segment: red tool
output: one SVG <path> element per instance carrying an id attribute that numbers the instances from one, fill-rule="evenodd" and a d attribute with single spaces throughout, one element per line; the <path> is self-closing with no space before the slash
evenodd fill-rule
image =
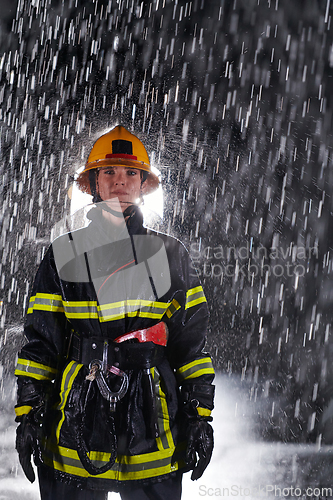
<path id="1" fill-rule="evenodd" d="M 158 345 L 166 346 L 168 338 L 168 331 L 167 326 L 164 322 L 160 322 L 155 325 L 151 327 L 146 329 L 142 329 L 130 332 L 120 336 L 115 339 L 114 342 L 119 343 L 129 340 L 133 339 L 137 339 L 140 343 L 147 342 L 152 342 Z"/>

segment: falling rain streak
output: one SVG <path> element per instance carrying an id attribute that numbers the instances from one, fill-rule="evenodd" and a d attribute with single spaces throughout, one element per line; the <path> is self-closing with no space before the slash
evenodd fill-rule
<path id="1" fill-rule="evenodd" d="M 18 334 L 31 289 L 31 281 L 49 243 L 50 230 L 70 209 L 69 191 L 75 171 L 84 163 L 93 142 L 101 133 L 119 122 L 141 136 L 163 178 L 165 197 L 165 215 L 158 228 L 179 237 L 188 248 L 204 286 L 211 312 L 209 344 L 218 369 L 240 377 L 254 406 L 260 399 L 260 434 L 274 439 L 331 442 L 326 424 L 332 416 L 325 410 L 333 373 L 329 355 L 331 351 L 332 251 L 332 217 L 333 155 L 331 79 L 333 75 L 333 43 L 330 1 L 204 0 L 135 0 L 91 1 L 19 0 L 15 15 L 1 24 L 0 84 L 1 204 L 1 360 L 6 372 L 12 370 L 20 339 Z"/>

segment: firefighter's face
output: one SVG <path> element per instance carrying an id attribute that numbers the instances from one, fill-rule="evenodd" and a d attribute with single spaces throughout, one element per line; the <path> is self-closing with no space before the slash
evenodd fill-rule
<path id="1" fill-rule="evenodd" d="M 97 185 L 100 196 L 103 201 L 115 199 L 118 199 L 123 212 L 130 204 L 137 203 L 140 197 L 141 187 L 141 179 L 140 170 L 133 168 L 121 166 L 113 166 L 109 167 L 101 168 L 98 173 Z"/>

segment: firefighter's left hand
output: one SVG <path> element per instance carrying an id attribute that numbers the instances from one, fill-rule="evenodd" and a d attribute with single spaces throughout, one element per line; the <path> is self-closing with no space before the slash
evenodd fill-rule
<path id="1" fill-rule="evenodd" d="M 189 420 L 187 432 L 187 441 L 186 460 L 187 464 L 194 464 L 191 480 L 196 480 L 200 478 L 211 460 L 214 445 L 213 430 L 212 426 L 204 419 Z"/>
<path id="2" fill-rule="evenodd" d="M 18 453 L 21 466 L 28 480 L 32 483 L 35 481 L 35 474 L 32 465 L 32 455 L 37 466 L 40 465 L 42 461 L 39 439 L 39 424 L 35 417 L 34 411 L 32 409 L 29 414 L 23 415 L 16 432 L 16 449 Z"/>
<path id="3" fill-rule="evenodd" d="M 25 475 L 32 484 L 35 480 L 35 474 L 32 466 L 31 459 L 32 456 L 36 438 L 36 430 L 29 420 L 28 415 L 24 415 L 17 429 L 16 436 L 16 449 L 19 455 L 19 460 Z"/>

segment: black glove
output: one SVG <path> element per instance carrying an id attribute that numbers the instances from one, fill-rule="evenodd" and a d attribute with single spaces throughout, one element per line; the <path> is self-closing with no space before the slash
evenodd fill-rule
<path id="1" fill-rule="evenodd" d="M 42 462 L 41 451 L 39 441 L 39 436 L 40 424 L 38 420 L 38 411 L 31 410 L 28 414 L 22 416 L 20 424 L 17 429 L 16 434 L 16 449 L 19 455 L 19 460 L 25 474 L 29 481 L 33 483 L 35 479 L 35 474 L 31 462 L 31 456 L 34 456 L 35 465 L 40 465 Z"/>
<path id="2" fill-rule="evenodd" d="M 40 381 L 18 377 L 18 403 L 16 406 L 16 411 L 17 415 L 16 420 L 19 424 L 16 433 L 16 450 L 18 451 L 20 463 L 26 476 L 31 483 L 35 481 L 35 474 L 31 462 L 32 454 L 36 465 L 42 464 L 42 457 L 40 445 L 40 440 L 41 424 L 45 411 L 46 389 L 46 384 Z M 30 407 L 30 411 L 21 415 L 21 408 Z"/>
<path id="3" fill-rule="evenodd" d="M 182 387 L 182 393 L 184 404 L 183 410 L 186 416 L 186 422 L 187 428 L 186 432 L 187 440 L 187 446 L 185 459 L 187 464 L 192 466 L 193 470 L 190 480 L 195 480 L 199 479 L 210 462 L 214 446 L 213 429 L 209 423 L 212 419 L 210 412 L 214 406 L 213 402 L 215 386 L 208 384 L 187 384 Z"/>
<path id="4" fill-rule="evenodd" d="M 187 438 L 186 463 L 190 464 L 194 464 L 191 480 L 196 480 L 200 478 L 211 460 L 214 444 L 213 429 L 209 423 L 203 419 L 190 421 L 187 433 Z"/>

